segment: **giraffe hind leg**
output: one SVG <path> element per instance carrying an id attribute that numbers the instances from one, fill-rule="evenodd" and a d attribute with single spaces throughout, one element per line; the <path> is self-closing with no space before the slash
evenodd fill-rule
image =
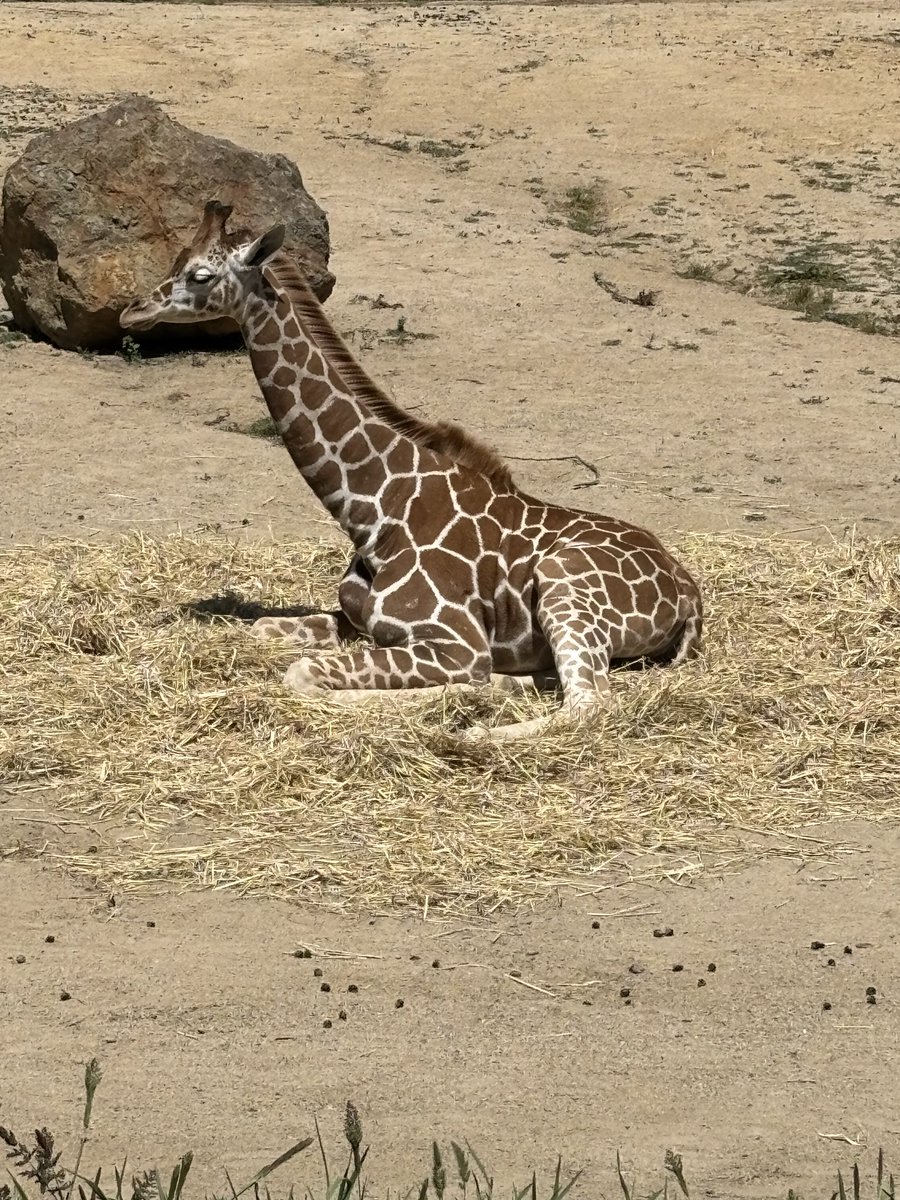
<path id="1" fill-rule="evenodd" d="M 563 710 L 524 721 L 495 727 L 474 726 L 463 735 L 466 740 L 512 740 L 529 737 L 603 711 L 612 700 L 609 679 L 611 631 L 593 610 L 590 596 L 576 590 L 566 580 L 541 580 L 537 616 L 552 651 L 558 683 L 563 689 Z"/>

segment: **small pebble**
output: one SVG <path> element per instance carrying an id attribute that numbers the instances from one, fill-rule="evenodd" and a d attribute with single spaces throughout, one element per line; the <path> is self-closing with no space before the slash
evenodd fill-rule
<path id="1" fill-rule="evenodd" d="M 653 937 L 658 938 L 669 937 L 674 936 L 674 930 L 670 927 L 664 927 L 653 930 Z"/>
<path id="2" fill-rule="evenodd" d="M 320 990 L 324 993 L 330 993 L 331 989 L 331 985 L 327 982 L 323 982 L 320 986 Z"/>
<path id="3" fill-rule="evenodd" d="M 293 952 L 293 956 L 296 958 L 301 959 L 305 957 L 305 952 L 301 949 L 295 949 Z"/>
<path id="4" fill-rule="evenodd" d="M 866 996 L 875 996 L 877 991 L 876 986 L 870 986 L 866 988 Z"/>
<path id="5" fill-rule="evenodd" d="M 434 960 L 433 960 L 431 964 L 432 968 L 438 969 L 440 966 L 440 960 L 436 959 Z"/>
<path id="6" fill-rule="evenodd" d="M 15 960 L 17 964 L 24 964 L 26 961 L 26 956 L 21 954 L 16 956 Z"/>
<path id="7" fill-rule="evenodd" d="M 155 928 L 156 924 L 155 920 L 147 920 L 146 924 L 148 928 Z"/>
<path id="8" fill-rule="evenodd" d="M 592 1006 L 592 1001 L 586 999 L 582 1001 L 582 1002 L 584 1006 Z"/>
<path id="9" fill-rule="evenodd" d="M 71 995 L 68 991 L 64 990 L 60 992 L 60 997 L 59 997 L 61 1001 L 67 1001 L 71 999 Z"/>
<path id="10" fill-rule="evenodd" d="M 632 963 L 628 969 L 630 974 L 638 975 L 644 972 L 645 968 L 637 963 Z"/>
<path id="11" fill-rule="evenodd" d="M 313 970 L 313 976 L 318 978 L 323 976 L 323 969 L 318 967 Z"/>
<path id="12" fill-rule="evenodd" d="M 50 944 L 55 943 L 55 935 L 50 934 L 45 937 L 45 943 Z"/>
<path id="13" fill-rule="evenodd" d="M 819 950 L 825 948 L 825 943 L 819 940 L 815 940 L 811 942 L 810 947 L 813 950 Z"/>
<path id="14" fill-rule="evenodd" d="M 715 962 L 710 962 L 707 967 L 708 973 L 716 973 L 717 967 Z"/>
<path id="15" fill-rule="evenodd" d="M 343 1021 L 347 1021 L 347 1013 L 344 1009 L 340 1009 L 338 1013 L 339 1020 Z"/>
<path id="16" fill-rule="evenodd" d="M 830 967 L 835 967 L 836 965 L 836 960 L 833 958 L 829 958 L 827 961 L 827 966 Z"/>
<path id="17" fill-rule="evenodd" d="M 404 1007 L 404 1001 L 402 998 L 398 998 L 395 1002 L 395 1008 L 400 1009 Z"/>
<path id="18" fill-rule="evenodd" d="M 632 1004 L 632 999 L 629 997 L 624 1000 L 624 1005 L 627 1006 L 631 1006 Z"/>
<path id="19" fill-rule="evenodd" d="M 832 1009 L 832 1005 L 830 1001 L 825 1001 L 822 1006 L 824 1011 L 829 1011 Z"/>
<path id="20" fill-rule="evenodd" d="M 672 966 L 672 972 L 680 972 L 684 970 L 683 964 L 677 963 Z"/>
<path id="21" fill-rule="evenodd" d="M 333 1024 L 331 1020 L 326 1018 L 323 1022 L 323 1028 L 328 1029 L 332 1028 L 332 1024 Z"/>
<path id="22" fill-rule="evenodd" d="M 843 953 L 846 955 L 852 955 L 854 949 L 848 945 L 844 947 Z"/>
<path id="23" fill-rule="evenodd" d="M 592 929 L 596 930 L 600 928 L 600 922 L 596 920 L 595 919 L 592 923 Z"/>
<path id="24" fill-rule="evenodd" d="M 520 971 L 516 970 L 511 970 L 509 973 L 511 978 L 519 979 L 522 977 Z"/>
<path id="25" fill-rule="evenodd" d="M 420 956 L 416 954 L 411 954 L 410 957 L 410 961 L 420 961 Z"/>
<path id="26" fill-rule="evenodd" d="M 358 993 L 359 989 L 357 984 L 351 983 L 347 989 L 349 993 Z"/>
<path id="27" fill-rule="evenodd" d="M 866 1000 L 867 1004 L 874 1005 L 878 1002 L 875 995 L 867 995 Z"/>
<path id="28" fill-rule="evenodd" d="M 630 994 L 631 989 L 628 987 L 621 987 L 619 995 L 624 998 L 627 998 Z"/>

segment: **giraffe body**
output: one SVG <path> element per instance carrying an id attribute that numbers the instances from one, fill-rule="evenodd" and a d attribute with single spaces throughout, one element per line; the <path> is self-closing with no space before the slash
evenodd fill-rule
<path id="1" fill-rule="evenodd" d="M 699 650 L 702 621 L 701 593 L 692 577 L 650 532 L 620 520 L 541 502 L 519 491 L 501 460 L 455 426 L 422 422 L 401 410 L 371 381 L 340 340 L 294 266 L 279 253 L 283 229 L 258 237 L 224 232 L 230 209 L 211 201 L 191 248 L 181 253 L 170 275 L 146 300 L 135 300 L 121 317 L 124 328 L 148 328 L 160 320 L 197 321 L 229 315 L 240 323 L 260 388 L 289 453 L 307 482 L 352 541 L 356 552 L 340 585 L 337 611 L 300 618 L 264 618 L 253 627 L 256 635 L 286 637 L 308 650 L 285 674 L 286 685 L 307 695 L 487 683 L 499 676 L 519 678 L 557 673 L 568 714 L 583 715 L 607 704 L 611 662 L 638 659 L 685 661 Z M 361 634 L 374 643 L 360 649 L 347 646 Z M 524 731 L 537 723 L 528 722 L 505 731 Z"/>

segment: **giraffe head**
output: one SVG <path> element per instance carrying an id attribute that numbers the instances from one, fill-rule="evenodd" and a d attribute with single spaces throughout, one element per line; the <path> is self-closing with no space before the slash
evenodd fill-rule
<path id="1" fill-rule="evenodd" d="M 226 318 L 239 319 L 247 287 L 252 278 L 281 247 L 285 233 L 284 225 L 277 225 L 257 239 L 247 232 L 227 233 L 225 227 L 233 208 L 211 200 L 205 206 L 203 219 L 190 245 L 181 251 L 167 276 L 147 297 L 134 297 L 119 317 L 122 328 L 140 331 L 149 329 L 160 322 L 194 323 Z"/>

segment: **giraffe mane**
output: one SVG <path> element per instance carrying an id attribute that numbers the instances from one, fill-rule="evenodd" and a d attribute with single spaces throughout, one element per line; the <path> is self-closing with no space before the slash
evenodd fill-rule
<path id="1" fill-rule="evenodd" d="M 450 458 L 458 464 L 485 476 L 500 487 L 515 488 L 510 470 L 497 453 L 454 423 L 449 421 L 429 422 L 417 418 L 396 404 L 362 367 L 333 326 L 298 267 L 286 255 L 279 253 L 266 263 L 265 274 L 274 286 L 288 295 L 304 328 L 356 398 L 362 402 L 370 413 L 419 446 Z"/>

